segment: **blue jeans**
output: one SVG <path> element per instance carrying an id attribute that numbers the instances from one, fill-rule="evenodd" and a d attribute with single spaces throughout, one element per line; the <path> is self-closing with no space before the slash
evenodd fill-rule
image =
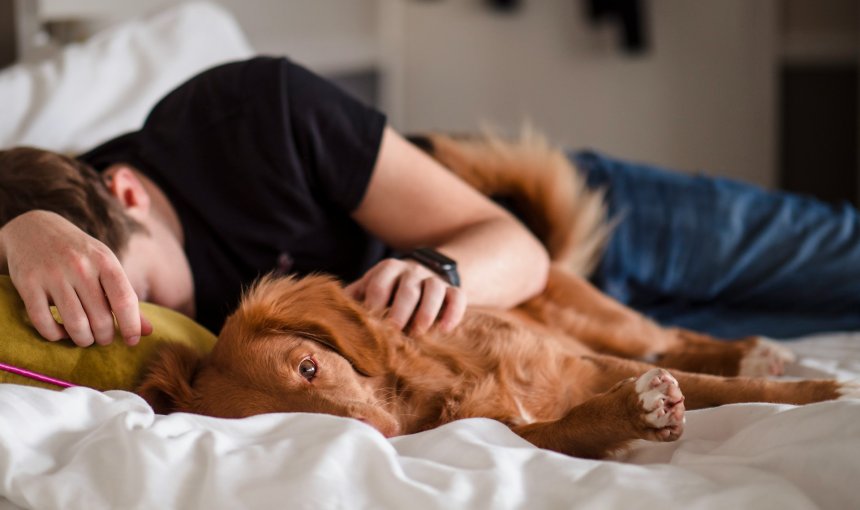
<path id="1" fill-rule="evenodd" d="M 833 206 L 808 197 L 781 192 L 772 192 L 731 180 L 676 173 L 659 168 L 616 160 L 594 152 L 584 151 L 570 154 L 591 186 L 606 188 L 610 215 L 620 220 L 592 281 L 606 293 L 663 324 L 681 326 L 728 338 L 754 334 L 785 338 L 821 331 L 860 330 L 860 213 L 848 204 Z"/>

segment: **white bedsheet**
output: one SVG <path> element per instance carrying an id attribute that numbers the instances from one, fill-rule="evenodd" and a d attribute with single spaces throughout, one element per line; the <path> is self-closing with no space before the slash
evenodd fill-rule
<path id="1" fill-rule="evenodd" d="M 428 432 L 388 440 L 361 422 L 329 416 L 300 414 L 267 415 L 241 420 L 223 420 L 184 414 L 155 416 L 141 399 L 127 392 L 100 393 L 78 387 L 61 392 L 0 384 L 0 508 L 76 509 L 175 508 L 382 508 L 413 509 L 594 508 L 837 509 L 860 508 L 860 400 L 828 402 L 803 407 L 763 404 L 746 404 L 689 412 L 686 434 L 676 443 L 637 443 L 625 462 L 576 459 L 532 447 L 494 420 L 466 419 Z M 860 377 L 860 335 L 834 335 L 791 343 L 802 357 L 791 373 L 798 375 L 836 375 L 842 378 Z"/>

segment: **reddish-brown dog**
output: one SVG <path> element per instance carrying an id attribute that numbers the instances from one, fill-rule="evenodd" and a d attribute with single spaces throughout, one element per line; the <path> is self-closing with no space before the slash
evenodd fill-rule
<path id="1" fill-rule="evenodd" d="M 516 145 L 493 140 L 465 141 L 436 136 L 421 141 L 433 155 L 485 194 L 507 196 L 525 222 L 545 243 L 555 263 L 545 293 L 508 312 L 473 308 L 453 333 L 409 336 L 348 298 L 337 281 L 322 275 L 303 278 L 263 278 L 246 295 L 237 311 L 228 319 L 211 354 L 203 358 L 180 345 L 163 349 L 138 390 L 157 412 L 185 411 L 221 417 L 241 417 L 270 412 L 318 412 L 361 419 L 388 436 L 419 432 L 463 417 L 486 417 L 500 420 L 534 445 L 577 456 L 603 458 L 635 439 L 674 440 L 682 434 L 685 409 L 752 401 L 805 404 L 857 393 L 857 387 L 828 380 L 784 382 L 752 376 L 778 375 L 790 354 L 776 344 L 756 338 L 727 343 L 681 329 L 663 328 L 599 292 L 581 277 L 596 258 L 607 230 L 600 194 L 587 191 L 563 156 L 532 136 Z"/>

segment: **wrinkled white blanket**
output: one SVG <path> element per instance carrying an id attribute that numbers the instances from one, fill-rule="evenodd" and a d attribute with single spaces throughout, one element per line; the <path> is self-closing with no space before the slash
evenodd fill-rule
<path id="1" fill-rule="evenodd" d="M 74 509 L 179 508 L 387 508 L 404 509 L 603 508 L 753 508 L 757 509 L 858 508 L 860 499 L 860 400 L 828 402 L 802 407 L 765 404 L 746 404 L 689 412 L 685 435 L 676 443 L 637 443 L 624 462 L 575 459 L 533 447 L 496 422 L 482 419 L 463 420 L 431 431 L 389 440 L 358 421 L 322 415 L 294 414 L 267 415 L 241 420 L 223 420 L 184 414 L 155 416 L 141 399 L 127 392 L 100 393 L 78 387 L 61 392 L 0 384 L 0 508 Z M 792 375 L 860 377 L 860 338 L 859 334 L 813 338 L 789 344 L 802 356 Z"/>

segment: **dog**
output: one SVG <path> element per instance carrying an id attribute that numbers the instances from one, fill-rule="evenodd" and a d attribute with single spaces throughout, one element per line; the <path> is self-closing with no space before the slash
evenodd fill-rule
<path id="1" fill-rule="evenodd" d="M 512 310 L 470 308 L 455 331 L 409 335 L 347 296 L 339 282 L 330 276 L 264 277 L 245 293 L 237 310 L 227 319 L 213 350 L 205 357 L 179 344 L 163 347 L 136 391 L 159 413 L 182 411 L 234 419 L 269 412 L 315 412 L 353 418 L 365 422 L 388 437 L 427 430 L 460 418 L 479 417 L 494 418 L 534 445 L 573 456 L 600 459 L 622 451 L 633 440 L 673 441 L 682 435 L 686 410 L 750 401 L 803 404 L 858 395 L 858 385 L 830 380 L 780 381 L 761 376 L 779 375 L 792 353 L 773 342 L 755 337 L 729 342 L 678 328 L 664 328 L 603 294 L 585 279 L 611 229 L 600 192 L 587 189 L 564 155 L 533 134 L 513 143 L 494 138 L 460 139 L 434 134 L 414 141 L 482 193 L 504 199 L 547 248 L 553 261 L 545 292 Z"/>

